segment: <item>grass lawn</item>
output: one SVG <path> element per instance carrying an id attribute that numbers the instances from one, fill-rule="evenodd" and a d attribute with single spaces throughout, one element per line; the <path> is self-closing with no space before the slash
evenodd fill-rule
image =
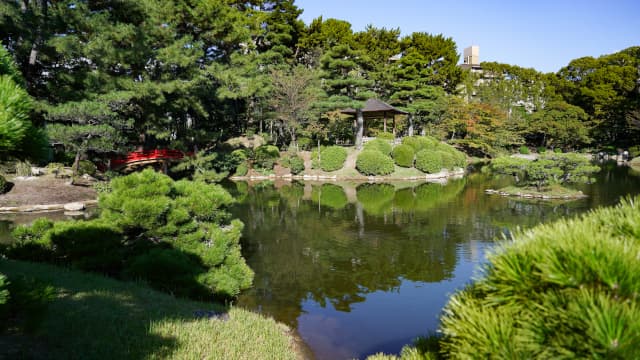
<path id="1" fill-rule="evenodd" d="M 153 290 L 142 284 L 122 282 L 100 276 L 68 270 L 48 265 L 0 259 L 0 273 L 4 273 L 12 283 L 19 284 L 33 293 L 48 294 L 39 304 L 20 303 L 17 317 L 10 319 L 8 329 L 0 333 L 0 358 L 97 359 L 296 359 L 297 355 L 295 342 L 287 327 L 261 315 L 237 308 L 226 308 L 219 304 L 180 299 Z"/>

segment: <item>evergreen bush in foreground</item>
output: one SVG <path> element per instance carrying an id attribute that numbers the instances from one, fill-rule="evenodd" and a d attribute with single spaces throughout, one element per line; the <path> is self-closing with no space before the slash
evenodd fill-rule
<path id="1" fill-rule="evenodd" d="M 53 223 L 47 220 L 37 220 L 31 227 L 19 226 L 12 234 L 17 240 L 4 251 L 11 258 L 24 260 L 50 262 L 123 278 L 144 280 L 154 287 L 182 296 L 200 297 L 212 295 L 223 297 L 234 296 L 251 285 L 253 273 L 241 255 L 239 241 L 243 225 L 239 220 L 231 220 L 226 209 L 234 200 L 221 186 L 194 181 L 174 181 L 169 177 L 149 170 L 111 180 L 112 191 L 101 195 L 99 200 L 100 218 L 83 222 L 69 221 Z"/>
<path id="2" fill-rule="evenodd" d="M 391 174 L 394 170 L 394 161 L 388 156 L 378 151 L 368 150 L 363 150 L 358 156 L 356 162 L 356 167 L 358 171 L 364 175 L 386 175 Z"/>
<path id="3" fill-rule="evenodd" d="M 489 256 L 481 278 L 451 298 L 442 316 L 442 352 L 451 358 L 587 358 L 640 359 L 640 262 L 637 257 L 640 252 L 640 196 L 612 208 L 600 208 L 578 219 L 564 220 L 514 234 L 514 240 L 502 245 Z"/>

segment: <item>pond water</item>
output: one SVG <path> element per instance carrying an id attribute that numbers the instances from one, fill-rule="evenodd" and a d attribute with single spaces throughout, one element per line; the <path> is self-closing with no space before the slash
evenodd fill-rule
<path id="1" fill-rule="evenodd" d="M 507 185 L 510 179 L 492 180 L 480 172 L 471 173 L 463 179 L 451 180 L 447 184 L 421 183 L 366 184 L 356 183 L 265 183 L 250 185 L 241 182 L 230 184 L 229 189 L 240 201 L 231 211 L 244 222 L 243 253 L 256 274 L 253 288 L 243 293 L 235 304 L 271 316 L 295 329 L 307 346 L 310 354 L 319 359 L 343 359 L 362 358 L 378 352 L 395 353 L 418 336 L 437 330 L 438 317 L 450 294 L 468 283 L 496 239 L 517 227 L 530 227 L 539 223 L 576 215 L 596 207 L 616 204 L 623 195 L 640 193 L 640 174 L 608 162 L 598 175 L 596 184 L 580 187 L 589 198 L 568 202 L 527 201 L 485 194 L 483 190 Z M 0 214 L 0 242 L 11 241 L 9 234 L 16 224 L 27 223 L 44 216 L 57 220 L 70 218 L 61 212 L 34 214 Z"/>
<path id="2" fill-rule="evenodd" d="M 496 239 L 518 227 L 524 228 L 563 217 L 571 217 L 598 206 L 614 205 L 623 195 L 640 193 L 640 178 L 628 168 L 607 164 L 599 174 L 597 183 L 581 187 L 589 198 L 568 202 L 528 201 L 485 194 L 483 190 L 504 185 L 508 180 L 491 180 L 481 173 L 473 173 L 463 179 L 451 180 L 445 185 L 430 183 L 359 184 L 355 183 L 317 183 L 259 184 L 235 183 L 230 189 L 241 200 L 232 212 L 244 222 L 243 252 L 255 273 L 254 287 L 241 295 L 236 305 L 267 314 L 295 329 L 317 359 L 341 359 L 362 358 L 378 352 L 396 353 L 416 337 L 436 330 L 440 313 L 449 295 L 469 282 Z"/>

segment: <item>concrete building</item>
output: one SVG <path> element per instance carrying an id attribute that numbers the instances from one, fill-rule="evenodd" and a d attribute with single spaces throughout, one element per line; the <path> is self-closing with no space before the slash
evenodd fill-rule
<path id="1" fill-rule="evenodd" d="M 479 45 L 473 45 L 468 47 L 463 50 L 463 63 L 458 66 L 464 69 L 469 69 L 473 72 L 481 72 L 482 70 L 480 65 L 479 50 Z"/>

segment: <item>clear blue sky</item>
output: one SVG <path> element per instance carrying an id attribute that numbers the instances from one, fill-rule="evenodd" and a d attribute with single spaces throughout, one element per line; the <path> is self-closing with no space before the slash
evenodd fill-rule
<path id="1" fill-rule="evenodd" d="M 300 18 L 307 24 L 319 16 L 350 21 L 353 31 L 361 31 L 369 24 L 379 27 L 400 28 L 403 36 L 416 32 L 425 32 L 433 34 L 442 34 L 453 39 L 457 43 L 459 54 L 467 45 L 480 45 L 480 61 L 494 61 L 533 68 L 546 72 L 555 72 L 573 59 L 585 56 L 597 56 L 613 53 L 631 46 L 640 46 L 640 0 L 528 0 L 496 1 L 438 0 L 296 0 L 295 4 L 304 11 Z"/>

